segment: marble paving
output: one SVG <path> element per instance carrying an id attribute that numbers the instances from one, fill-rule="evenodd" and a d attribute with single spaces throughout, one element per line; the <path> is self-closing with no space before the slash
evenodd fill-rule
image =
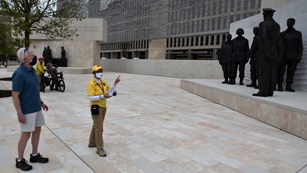
<path id="1" fill-rule="evenodd" d="M 105 147 L 108 156 L 104 158 L 100 157 L 95 153 L 95 148 L 87 148 L 92 121 L 90 114 L 87 97 L 87 82 L 93 76 L 89 74 L 64 74 L 66 89 L 64 93 L 48 90 L 40 95 L 48 106 L 50 110 L 44 113 L 47 125 L 43 127 L 39 151 L 45 156 L 50 157 L 50 162 L 46 164 L 32 164 L 33 168 L 30 172 L 45 173 L 88 173 L 92 172 L 103 173 L 307 173 L 307 141 L 263 123 L 186 91 L 180 88 L 180 79 L 152 76 L 121 73 L 121 82 L 118 87 L 118 96 L 109 99 L 104 131 Z M 15 158 L 17 154 L 17 144 L 20 132 L 15 110 L 11 98 L 0 98 L 0 172 L 6 172 L 10 173 L 19 172 L 15 167 Z M 105 72 L 103 77 L 110 83 L 120 74 Z M 0 77 L 9 77 L 12 73 L 0 68 Z M 0 81 L 0 88 L 11 88 L 11 82 Z M 31 151 L 30 140 L 24 153 L 27 160 Z"/>

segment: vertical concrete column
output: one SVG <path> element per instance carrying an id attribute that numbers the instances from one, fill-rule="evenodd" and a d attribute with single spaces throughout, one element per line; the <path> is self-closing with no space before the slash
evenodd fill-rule
<path id="1" fill-rule="evenodd" d="M 132 58 L 138 57 L 139 58 L 135 51 L 132 51 Z"/>
<path id="2" fill-rule="evenodd" d="M 189 49 L 188 52 L 188 59 L 192 59 L 191 49 Z"/>
<path id="3" fill-rule="evenodd" d="M 217 56 L 217 49 L 213 49 L 213 54 L 212 58 L 213 60 L 217 60 L 218 59 Z"/>
<path id="4" fill-rule="evenodd" d="M 148 59 L 165 59 L 166 57 L 166 39 L 159 39 L 155 40 L 151 40 L 149 43 L 149 47 L 148 51 L 149 51 Z"/>

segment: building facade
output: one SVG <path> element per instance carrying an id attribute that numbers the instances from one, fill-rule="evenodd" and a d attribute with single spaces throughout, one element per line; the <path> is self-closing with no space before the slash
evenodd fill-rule
<path id="1" fill-rule="evenodd" d="M 101 44 L 101 56 L 106 58 L 119 59 L 117 58 L 163 59 L 216 59 L 221 45 L 229 31 L 230 23 L 252 16 L 260 13 L 261 0 L 160 0 L 113 0 L 106 4 L 102 7 L 100 0 L 89 1 L 89 17 L 101 17 L 108 21 L 107 42 Z"/>

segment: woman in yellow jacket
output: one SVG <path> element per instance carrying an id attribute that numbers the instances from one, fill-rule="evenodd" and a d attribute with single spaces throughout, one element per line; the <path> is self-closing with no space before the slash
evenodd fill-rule
<path id="1" fill-rule="evenodd" d="M 43 92 L 45 91 L 45 87 L 43 79 L 44 75 L 43 77 L 45 70 L 45 69 L 42 64 L 43 64 L 44 59 L 41 57 L 37 60 L 39 60 L 37 64 L 36 65 L 36 74 L 37 74 L 40 86 L 40 91 L 44 91 Z"/>
<path id="2" fill-rule="evenodd" d="M 102 78 L 103 72 L 103 68 L 100 66 L 96 66 L 96 65 L 92 67 L 92 72 L 94 76 L 88 83 L 88 97 L 90 101 L 91 112 L 93 121 L 93 124 L 89 139 L 89 143 L 88 147 L 95 147 L 97 148 L 96 152 L 99 156 L 104 157 L 106 157 L 106 154 L 104 150 L 104 145 L 102 133 L 103 133 L 103 124 L 105 117 L 107 108 L 106 107 L 107 99 L 115 95 L 115 90 L 116 86 L 120 81 L 119 75 L 114 82 L 113 86 L 111 88 Z"/>

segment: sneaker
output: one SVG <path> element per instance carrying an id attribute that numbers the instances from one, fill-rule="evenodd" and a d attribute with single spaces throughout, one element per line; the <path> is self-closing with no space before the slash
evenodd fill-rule
<path id="1" fill-rule="evenodd" d="M 40 163 L 46 163 L 50 160 L 49 159 L 41 156 L 39 152 L 36 156 L 32 156 L 32 154 L 30 154 L 30 162 L 33 163 L 37 162 Z"/>
<path id="2" fill-rule="evenodd" d="M 104 150 L 102 149 L 98 150 L 96 152 L 99 156 L 104 157 L 106 157 L 106 154 Z"/>
<path id="3" fill-rule="evenodd" d="M 96 147 L 96 145 L 94 144 L 88 144 L 88 147 L 91 148 Z"/>
<path id="4" fill-rule="evenodd" d="M 20 170 L 24 171 L 28 171 L 32 169 L 32 166 L 28 164 L 25 160 L 25 159 L 20 160 L 22 161 L 18 161 L 17 157 L 16 160 L 16 166 L 15 164 L 16 168 L 22 169 Z"/>

